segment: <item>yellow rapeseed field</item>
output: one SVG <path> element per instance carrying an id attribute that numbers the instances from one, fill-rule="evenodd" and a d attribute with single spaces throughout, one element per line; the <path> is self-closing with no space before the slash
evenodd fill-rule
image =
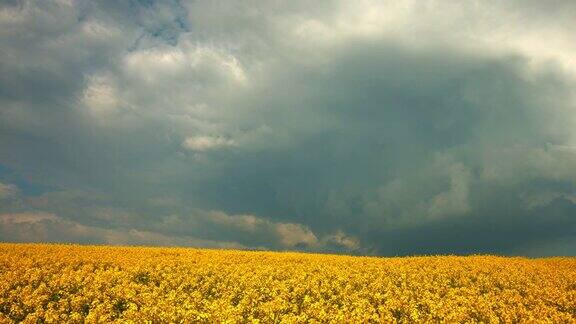
<path id="1" fill-rule="evenodd" d="M 536 259 L 489 256 L 445 256 L 386 258 L 342 256 L 314 254 L 171 248 L 113 247 L 64 245 L 0 244 L 0 322 L 146 322 L 288 322 L 518 322 L 576 323 L 576 258 L 556 258 Z"/>

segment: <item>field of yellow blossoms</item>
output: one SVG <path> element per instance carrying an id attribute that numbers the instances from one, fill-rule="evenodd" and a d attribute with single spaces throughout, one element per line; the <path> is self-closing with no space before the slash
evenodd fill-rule
<path id="1" fill-rule="evenodd" d="M 0 322 L 144 322 L 288 322 L 467 322 L 539 322 L 576 323 L 576 258 L 556 258 L 536 259 L 487 256 L 450 256 L 383 258 L 294 253 L 262 252 L 175 248 L 109 247 L 66 245 L 0 244 Z"/>

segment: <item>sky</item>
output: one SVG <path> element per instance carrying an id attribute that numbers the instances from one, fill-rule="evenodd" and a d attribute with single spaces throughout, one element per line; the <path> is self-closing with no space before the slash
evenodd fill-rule
<path id="1" fill-rule="evenodd" d="M 0 0 L 0 242 L 60 242 L 90 244 L 177 246 L 284 250 L 389 256 L 433 254 L 488 254 L 532 256 L 576 255 L 576 41 L 576 1 L 562 1 L 431 1 L 401 0 L 251 1 L 152 1 Z"/>

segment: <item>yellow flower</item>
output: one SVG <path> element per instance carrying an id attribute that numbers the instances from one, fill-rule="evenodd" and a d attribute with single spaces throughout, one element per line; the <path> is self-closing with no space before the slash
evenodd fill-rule
<path id="1" fill-rule="evenodd" d="M 533 322 L 576 323 L 576 258 L 527 259 L 490 256 L 440 256 L 397 258 L 359 257 L 312 254 L 171 248 L 115 247 L 32 244 L 0 244 L 0 322 L 106 322 L 139 323 L 164 322 L 236 323 L 381 322 Z"/>

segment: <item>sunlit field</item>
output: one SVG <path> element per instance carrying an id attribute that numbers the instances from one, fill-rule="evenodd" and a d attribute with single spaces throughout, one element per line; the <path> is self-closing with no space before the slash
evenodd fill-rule
<path id="1" fill-rule="evenodd" d="M 326 255 L 315 254 L 169 248 L 111 247 L 64 245 L 0 244 L 0 322 L 107 322 L 111 321 L 196 322 L 395 322 L 447 321 L 452 322 L 576 322 L 576 258 L 556 258 L 536 259 L 489 256 L 441 256 L 385 258 Z"/>

